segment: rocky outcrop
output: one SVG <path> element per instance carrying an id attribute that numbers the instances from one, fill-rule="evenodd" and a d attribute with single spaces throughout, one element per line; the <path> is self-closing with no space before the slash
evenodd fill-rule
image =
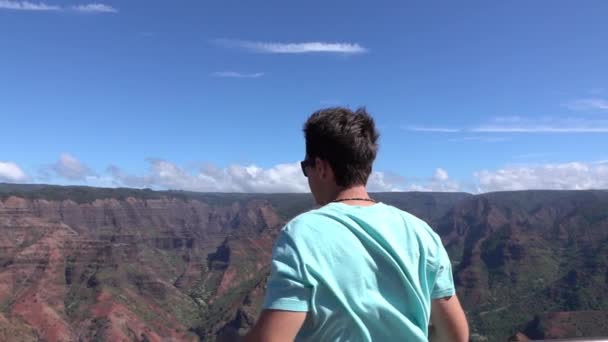
<path id="1" fill-rule="evenodd" d="M 557 310 L 567 311 L 608 310 L 608 301 L 602 293 L 608 293 L 608 246 L 608 191 L 529 191 L 497 193 L 480 195 L 458 202 L 454 207 L 438 224 L 438 229 L 455 263 L 454 271 L 457 288 L 461 300 L 468 311 L 474 334 L 490 340 L 505 340 L 516 327 L 522 328 L 533 316 Z M 595 336 L 590 328 L 588 336 Z M 577 337 L 568 335 L 556 337 Z"/>
<path id="2" fill-rule="evenodd" d="M 550 312 L 537 315 L 524 327 L 523 334 L 533 340 L 566 338 L 579 338 L 583 336 L 608 336 L 608 327 L 606 323 L 608 320 L 608 311 L 573 311 L 568 312 Z"/>
<path id="3" fill-rule="evenodd" d="M 197 340 L 198 336 L 192 331 L 218 299 L 235 288 L 245 294 L 249 289 L 243 286 L 267 266 L 273 236 L 283 221 L 269 202 L 261 199 L 234 200 L 228 205 L 219 206 L 202 200 L 166 197 L 152 199 L 129 197 L 122 199 L 109 198 L 80 203 L 68 199 L 57 201 L 9 196 L 0 201 L 0 339 L 20 333 L 24 340 L 41 338 L 48 341 L 107 340 Z M 236 304 L 225 315 L 228 322 L 238 309 Z M 213 267 L 216 257 L 223 261 L 223 267 Z M 220 329 L 226 322 L 218 322 L 211 330 Z"/>
<path id="4" fill-rule="evenodd" d="M 157 192 L 146 190 L 8 185 L 0 185 L 0 340 L 95 341 L 180 341 L 213 340 L 219 331 L 246 331 L 256 319 L 262 303 L 273 242 L 282 223 L 291 217 L 313 206 L 309 195 L 202 194 L 181 192 Z M 608 290 L 608 191 L 523 191 L 483 194 L 402 193 L 374 194 L 378 200 L 411 212 L 426 220 L 441 236 L 452 259 L 457 290 L 467 312 L 474 341 L 490 341 L 543 336 L 556 337 L 594 336 L 604 330 L 593 328 L 607 325 Z"/>

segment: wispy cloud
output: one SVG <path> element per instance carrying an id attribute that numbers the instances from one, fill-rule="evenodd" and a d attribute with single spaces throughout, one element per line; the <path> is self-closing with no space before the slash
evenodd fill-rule
<path id="1" fill-rule="evenodd" d="M 531 126 L 527 127 L 523 126 L 517 127 L 484 126 L 483 126 L 472 129 L 473 132 L 490 133 L 608 133 L 608 127 L 562 127 L 540 126 Z"/>
<path id="2" fill-rule="evenodd" d="M 118 13 L 117 9 L 109 5 L 98 3 L 75 5 L 68 7 L 63 7 L 56 5 L 50 5 L 43 2 L 37 2 L 4 0 L 0 0 L 0 9 L 27 11 L 71 11 L 91 13 Z"/>
<path id="3" fill-rule="evenodd" d="M 402 128 L 409 131 L 426 132 L 448 133 L 455 133 L 462 132 L 462 129 L 458 128 L 435 127 L 426 126 L 405 126 Z"/>
<path id="4" fill-rule="evenodd" d="M 27 11 L 60 11 L 62 8 L 59 6 L 53 5 L 49 5 L 42 2 L 34 3 L 26 1 L 18 1 L 4 0 L 0 0 L 0 9 L 18 10 Z"/>
<path id="5" fill-rule="evenodd" d="M 572 118 L 557 118 L 553 117 L 533 118 L 524 118 L 515 116 L 513 117 L 498 117 L 493 119 L 486 123 L 471 127 L 455 128 L 420 126 L 407 126 L 402 128 L 409 131 L 445 133 L 546 133 L 608 133 L 608 119 Z M 475 137 L 466 138 L 460 138 L 466 140 L 483 140 Z"/>
<path id="6" fill-rule="evenodd" d="M 526 153 L 528 154 L 523 154 L 514 156 L 513 158 L 518 159 L 528 159 L 544 157 L 555 155 L 555 153 Z"/>
<path id="7" fill-rule="evenodd" d="M 582 118 L 560 118 L 546 117 L 538 119 L 515 117 L 500 117 L 495 119 L 491 122 L 471 129 L 472 132 L 489 133 L 608 133 L 608 120 L 598 120 Z"/>
<path id="8" fill-rule="evenodd" d="M 105 4 L 97 3 L 93 3 L 89 4 L 72 6 L 71 9 L 75 11 L 89 13 L 117 13 L 118 11 L 117 9 L 111 6 Z"/>
<path id="9" fill-rule="evenodd" d="M 226 71 L 222 72 L 215 72 L 210 75 L 214 77 L 229 78 L 259 78 L 265 75 L 264 74 L 263 72 L 262 72 L 246 74 L 232 71 Z"/>
<path id="10" fill-rule="evenodd" d="M 340 105 L 342 101 L 338 99 L 325 99 L 320 101 L 320 104 L 325 105 L 332 105 L 330 106 Z"/>
<path id="11" fill-rule="evenodd" d="M 564 105 L 571 110 L 578 110 L 582 111 L 587 110 L 608 110 L 608 100 L 603 99 L 599 98 L 587 98 L 585 99 L 581 99 L 570 102 Z"/>
<path id="12" fill-rule="evenodd" d="M 588 93 L 592 95 L 599 95 L 605 92 L 605 89 L 603 88 L 593 88 L 589 90 Z"/>
<path id="13" fill-rule="evenodd" d="M 238 40 L 224 39 L 219 39 L 214 41 L 227 47 L 240 48 L 253 52 L 260 53 L 291 54 L 318 53 L 353 54 L 360 54 L 368 52 L 366 48 L 357 43 L 346 43 L 340 42 L 336 43 L 330 42 L 312 42 L 290 43 L 266 42 Z"/>
<path id="14" fill-rule="evenodd" d="M 461 137 L 457 138 L 449 139 L 450 142 L 456 142 L 477 141 L 490 143 L 493 143 L 502 142 L 510 140 L 510 139 L 505 137 L 491 136 L 464 136 L 466 137 Z"/>

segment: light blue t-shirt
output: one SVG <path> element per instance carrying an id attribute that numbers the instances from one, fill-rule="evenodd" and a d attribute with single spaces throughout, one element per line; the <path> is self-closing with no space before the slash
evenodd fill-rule
<path id="1" fill-rule="evenodd" d="M 351 206 L 341 203 L 333 203 L 300 215 L 286 225 L 278 237 L 273 250 L 271 274 L 268 283 L 264 309 L 308 312 L 306 320 L 295 341 L 426 341 L 432 299 L 449 296 L 455 293 L 450 261 L 439 237 L 425 222 L 408 213 L 391 206 L 380 203 L 370 206 Z"/>

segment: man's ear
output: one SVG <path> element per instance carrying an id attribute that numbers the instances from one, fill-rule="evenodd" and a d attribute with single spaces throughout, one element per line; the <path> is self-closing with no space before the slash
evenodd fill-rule
<path id="1" fill-rule="evenodd" d="M 329 162 L 328 161 L 317 158 L 316 162 L 319 167 L 318 171 L 321 179 L 325 180 L 332 179 L 333 177 L 333 171 Z"/>
<path id="2" fill-rule="evenodd" d="M 315 167 L 318 175 L 321 179 L 325 179 L 327 170 L 325 169 L 327 168 L 326 161 L 325 161 L 318 157 L 315 157 Z"/>

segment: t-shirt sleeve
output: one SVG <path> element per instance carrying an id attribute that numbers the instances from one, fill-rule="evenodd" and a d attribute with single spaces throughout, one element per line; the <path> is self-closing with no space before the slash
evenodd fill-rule
<path id="1" fill-rule="evenodd" d="M 268 280 L 265 301 L 263 305 L 264 309 L 270 309 L 305 312 L 309 310 L 311 292 L 311 288 L 307 283 L 304 276 L 302 260 L 296 245 L 287 232 L 282 231 L 276 241 L 273 249 L 273 253 L 271 265 L 271 273 Z"/>
<path id="2" fill-rule="evenodd" d="M 452 271 L 451 262 L 447 253 L 447 252 L 441 243 L 439 243 L 437 254 L 436 274 L 435 281 L 431 294 L 431 298 L 434 299 L 451 296 L 455 294 L 455 290 Z"/>

